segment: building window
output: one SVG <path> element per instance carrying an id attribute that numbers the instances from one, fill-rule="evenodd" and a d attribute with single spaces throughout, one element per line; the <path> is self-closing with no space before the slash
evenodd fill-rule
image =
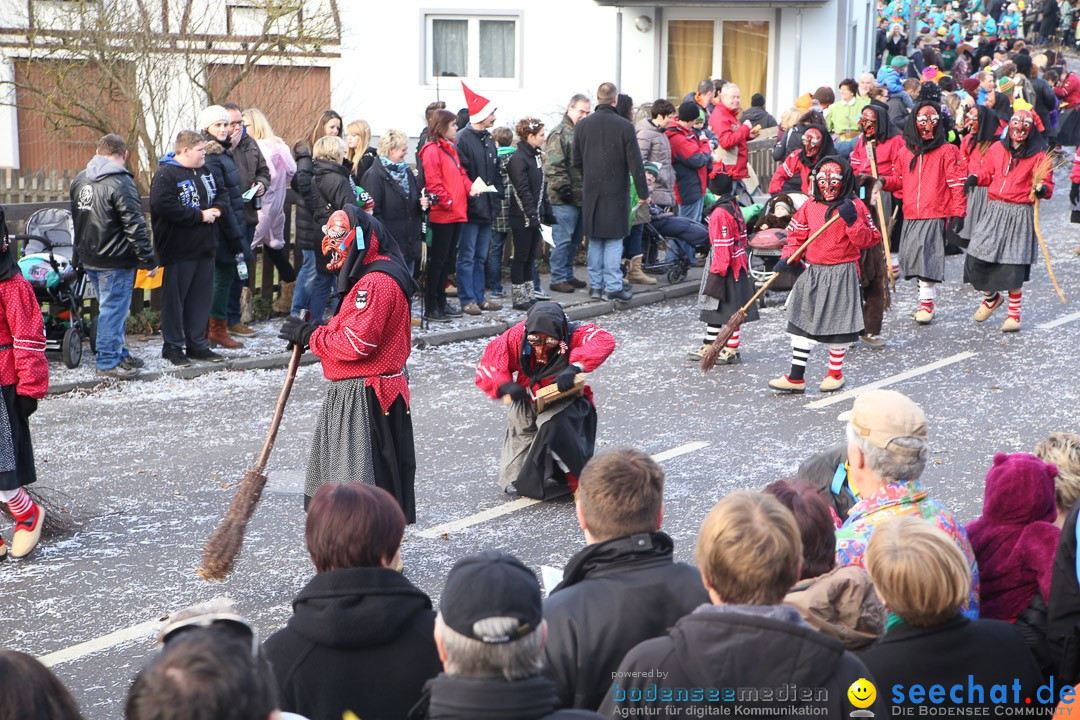
<path id="1" fill-rule="evenodd" d="M 438 77 L 458 77 L 467 79 L 516 80 L 519 75 L 520 60 L 519 56 L 520 44 L 518 40 L 520 19 L 516 17 L 457 15 L 440 14 L 425 16 L 427 44 L 426 80 L 430 85 Z"/>

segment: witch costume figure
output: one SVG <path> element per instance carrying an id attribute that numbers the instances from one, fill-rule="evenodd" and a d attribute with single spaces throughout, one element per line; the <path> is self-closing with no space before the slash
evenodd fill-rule
<path id="1" fill-rule="evenodd" d="M 1048 145 L 1040 119 L 1028 103 L 1018 100 L 1014 105 L 1014 113 L 1009 122 L 1007 135 L 988 150 L 975 181 L 988 189 L 986 208 L 972 234 L 964 269 L 964 280 L 985 295 L 974 315 L 975 322 L 985 322 L 1004 301 L 1003 292 L 1008 294 L 1007 316 L 1001 328 L 1001 332 L 1017 332 L 1021 326 L 1020 315 L 1023 283 L 1030 279 L 1030 269 L 1036 255 L 1037 241 L 1034 222 L 1034 204 L 1037 199 L 1050 199 L 1054 188 L 1053 172 L 1046 170 Z"/>
<path id="2" fill-rule="evenodd" d="M 979 223 L 987 208 L 987 188 L 977 183 L 990 149 L 1000 138 L 1000 121 L 991 109 L 981 105 L 977 105 L 967 111 L 964 117 L 964 127 L 966 134 L 960 145 L 961 151 L 966 159 L 968 176 L 964 185 L 967 198 L 967 211 L 964 225 L 958 235 L 961 246 L 966 248 L 970 243 L 975 228 Z"/>
<path id="3" fill-rule="evenodd" d="M 324 228 L 323 253 L 330 257 L 327 269 L 338 270 L 338 310 L 327 325 L 290 316 L 282 326 L 279 337 L 307 348 L 321 359 L 324 376 L 332 381 L 320 412 L 309 459 L 305 485 L 305 508 L 321 484 L 354 482 L 378 486 L 397 498 L 409 524 L 415 522 L 415 456 L 408 381 L 405 366 L 411 351 L 410 299 L 417 288 L 391 235 L 379 221 L 349 205 L 333 213 Z"/>
<path id="4" fill-rule="evenodd" d="M 832 392 L 844 387 L 843 365 L 847 350 L 864 330 L 859 272 L 859 262 L 862 251 L 881 241 L 881 236 L 872 219 L 869 208 L 855 196 L 854 175 L 846 160 L 833 156 L 823 158 L 814 169 L 813 197 L 801 206 L 788 225 L 787 244 L 774 268 L 775 272 L 798 272 L 805 268 L 793 285 L 787 304 L 788 332 L 791 340 L 792 356 L 790 372 L 768 383 L 769 388 L 789 393 L 804 393 L 806 362 L 815 343 L 827 344 L 830 356 L 829 371 L 819 387 L 822 392 Z M 798 262 L 792 265 L 788 260 L 807 239 L 821 228 L 835 214 L 840 217 L 811 242 Z"/>
<path id="5" fill-rule="evenodd" d="M 31 286 L 20 272 L 6 228 L 2 209 L 0 209 L 0 397 L 0 502 L 6 505 L 16 523 L 9 555 L 18 559 L 29 554 L 38 544 L 45 519 L 45 510 L 32 499 L 24 488 L 37 480 L 28 420 L 47 391 L 49 378 L 48 363 L 44 353 L 46 344 L 42 314 Z M 0 560 L 5 559 L 9 553 L 4 541 L 0 537 Z"/>
<path id="6" fill-rule="evenodd" d="M 575 388 L 578 373 L 591 373 L 606 360 L 615 348 L 614 338 L 603 328 L 591 323 L 569 323 L 560 305 L 554 302 L 539 302 L 530 309 L 526 320 L 513 326 L 488 343 L 476 371 L 476 385 L 494 399 L 509 398 L 511 404 L 501 457 L 499 483 L 507 492 L 512 487 L 521 496 L 545 500 L 575 492 L 581 471 L 593 454 L 597 420 L 591 387 L 584 385 L 582 395 L 565 397 L 538 411 L 537 392 L 553 384 L 560 393 Z"/>

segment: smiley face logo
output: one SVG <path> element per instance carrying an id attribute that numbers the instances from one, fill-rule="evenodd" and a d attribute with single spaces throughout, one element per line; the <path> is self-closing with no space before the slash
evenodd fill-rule
<path id="1" fill-rule="evenodd" d="M 870 707 L 874 702 L 876 698 L 876 688 L 872 683 L 864 678 L 860 678 L 849 687 L 847 694 L 848 698 L 852 705 L 857 708 L 864 709 Z"/>

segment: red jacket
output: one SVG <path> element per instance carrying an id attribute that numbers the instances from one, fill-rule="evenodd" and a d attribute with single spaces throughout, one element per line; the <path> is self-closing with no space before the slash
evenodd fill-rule
<path id="1" fill-rule="evenodd" d="M 988 199 L 1017 204 L 1034 204 L 1030 196 L 1033 186 L 1033 173 L 1038 164 L 1044 161 L 1045 153 L 1041 152 L 1030 157 L 1016 159 L 1013 168 L 1008 168 L 1012 158 L 1008 148 L 1001 142 L 995 142 L 987 152 L 978 175 L 979 184 L 987 187 Z M 1054 184 L 1052 173 L 1047 173 L 1042 182 L 1046 190 L 1045 199 L 1049 199 L 1052 195 Z"/>
<path id="2" fill-rule="evenodd" d="M 408 384 L 404 373 L 405 365 L 411 351 L 411 320 L 408 301 L 398 284 L 388 275 L 377 271 L 366 274 L 343 296 L 341 309 L 327 325 L 319 327 L 312 333 L 309 343 L 311 352 L 321 359 L 325 378 L 336 380 L 365 377 L 365 385 L 373 388 L 383 410 L 387 412 L 397 397 L 402 396 L 408 406 L 410 399 Z M 373 232 L 366 262 L 387 258 L 378 254 L 378 241 Z"/>
<path id="3" fill-rule="evenodd" d="M 542 379 L 533 387 L 529 386 L 527 376 L 521 371 L 520 356 L 524 333 L 525 323 L 519 322 L 488 343 L 476 371 L 475 381 L 477 386 L 492 398 L 497 398 L 499 387 L 512 380 L 526 389 L 533 395 L 536 389 L 550 384 L 555 381 L 554 377 Z M 568 349 L 570 364 L 579 363 L 586 373 L 592 372 L 608 358 L 615 348 L 615 341 L 609 332 L 594 324 L 586 323 L 578 326 L 572 334 Z M 587 384 L 584 389 L 587 398 L 592 402 L 592 390 Z"/>
<path id="4" fill-rule="evenodd" d="M 1071 182 L 1076 183 L 1080 183 L 1080 147 L 1078 147 L 1077 151 L 1074 155 L 1073 162 L 1073 168 L 1070 175 Z"/>
<path id="5" fill-rule="evenodd" d="M 904 202 L 904 219 L 926 219 L 966 216 L 966 196 L 962 190 L 967 177 L 967 162 L 959 148 L 947 143 L 919 156 L 913 173 L 909 168 L 914 155 L 906 146 L 902 147 L 895 160 L 892 175 L 886 178 L 885 189 L 895 193 L 900 189 Z"/>
<path id="6" fill-rule="evenodd" d="M 984 152 L 979 152 L 975 138 L 970 135 L 961 140 L 960 150 L 967 160 L 967 169 L 968 175 L 974 175 L 979 176 L 982 171 L 983 165 L 991 147 L 998 143 L 992 141 Z"/>
<path id="7" fill-rule="evenodd" d="M 1054 92 L 1060 99 L 1060 109 L 1076 108 L 1080 103 L 1080 80 L 1075 73 L 1069 72 L 1059 86 L 1054 88 Z"/>
<path id="8" fill-rule="evenodd" d="M 440 138 L 435 142 L 429 142 L 422 147 L 419 153 L 424 171 L 425 189 L 428 193 L 438 195 L 439 199 L 429 212 L 430 222 L 441 223 L 467 222 L 468 196 L 471 183 L 466 172 L 461 164 L 455 146 L 444 139 Z"/>
<path id="9" fill-rule="evenodd" d="M 47 395 L 49 376 L 48 362 L 45 356 L 45 334 L 42 313 L 30 284 L 18 273 L 0 283 L 0 366 L 0 385 L 5 386 L 15 385 L 15 394 L 40 399 Z"/>
<path id="10" fill-rule="evenodd" d="M 853 225 L 847 226 L 843 219 L 837 220 L 823 233 L 811 243 L 801 258 L 806 264 L 833 265 L 858 261 L 862 250 L 881 242 L 881 235 L 874 223 L 868 207 L 856 197 L 853 201 L 857 210 L 857 218 Z M 792 255 L 810 235 L 824 224 L 827 205 L 811 198 L 802 205 L 792 218 L 787 227 L 787 242 L 781 256 L 786 259 Z"/>
<path id="11" fill-rule="evenodd" d="M 749 265 L 746 253 L 747 247 L 747 236 L 745 223 L 741 223 L 727 210 L 720 206 L 709 216 L 708 227 L 709 237 L 712 248 L 712 253 L 709 273 L 726 276 L 730 269 L 733 273 L 733 278 L 738 279 L 740 270 L 747 275 Z"/>
<path id="12" fill-rule="evenodd" d="M 887 177 L 893 174 L 897 156 L 900 151 L 904 146 L 902 135 L 894 135 L 883 142 L 874 142 L 874 159 L 877 167 L 878 177 Z M 864 136 L 860 135 L 850 156 L 849 161 L 853 171 L 857 174 L 873 174 L 868 154 Z M 898 197 L 902 197 L 902 190 L 893 193 Z"/>
<path id="13" fill-rule="evenodd" d="M 768 186 L 768 193 L 776 194 L 781 192 L 786 181 L 797 175 L 801 175 L 801 193 L 810 195 L 809 180 L 811 169 L 801 161 L 803 149 L 797 149 L 789 153 L 784 162 L 777 166 Z"/>
<path id="14" fill-rule="evenodd" d="M 718 138 L 720 147 L 730 151 L 737 151 L 737 159 L 733 165 L 721 165 L 717 172 L 730 175 L 733 180 L 746 179 L 749 175 L 747 168 L 747 143 L 749 139 L 751 128 L 739 122 L 736 116 L 722 104 L 715 107 L 710 116 L 708 126 Z"/>
<path id="15" fill-rule="evenodd" d="M 665 128 L 665 134 L 669 141 L 672 155 L 672 164 L 676 174 L 675 197 L 679 204 L 695 202 L 704 196 L 707 186 L 707 179 L 712 165 L 710 145 L 707 139 L 696 134 L 692 129 L 687 129 L 674 121 Z M 692 192 L 693 188 L 699 190 L 696 194 Z M 697 183 L 692 185 L 696 175 Z"/>

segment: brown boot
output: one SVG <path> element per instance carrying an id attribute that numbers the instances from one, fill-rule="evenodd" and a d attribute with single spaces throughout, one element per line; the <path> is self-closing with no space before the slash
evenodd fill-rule
<path id="1" fill-rule="evenodd" d="M 653 285 L 657 284 L 657 280 L 649 276 L 642 270 L 643 256 L 638 254 L 630 260 L 629 269 L 627 276 L 627 281 L 636 284 Z"/>
<path id="2" fill-rule="evenodd" d="M 295 282 L 282 282 L 278 299 L 274 301 L 273 308 L 274 312 L 287 314 L 291 312 L 291 308 L 294 290 L 295 286 Z"/>
<path id="3" fill-rule="evenodd" d="M 210 318 L 209 322 L 208 339 L 211 347 L 217 346 L 227 349 L 238 349 L 244 347 L 243 343 L 233 339 L 228 333 L 225 319 L 218 319 Z"/>

